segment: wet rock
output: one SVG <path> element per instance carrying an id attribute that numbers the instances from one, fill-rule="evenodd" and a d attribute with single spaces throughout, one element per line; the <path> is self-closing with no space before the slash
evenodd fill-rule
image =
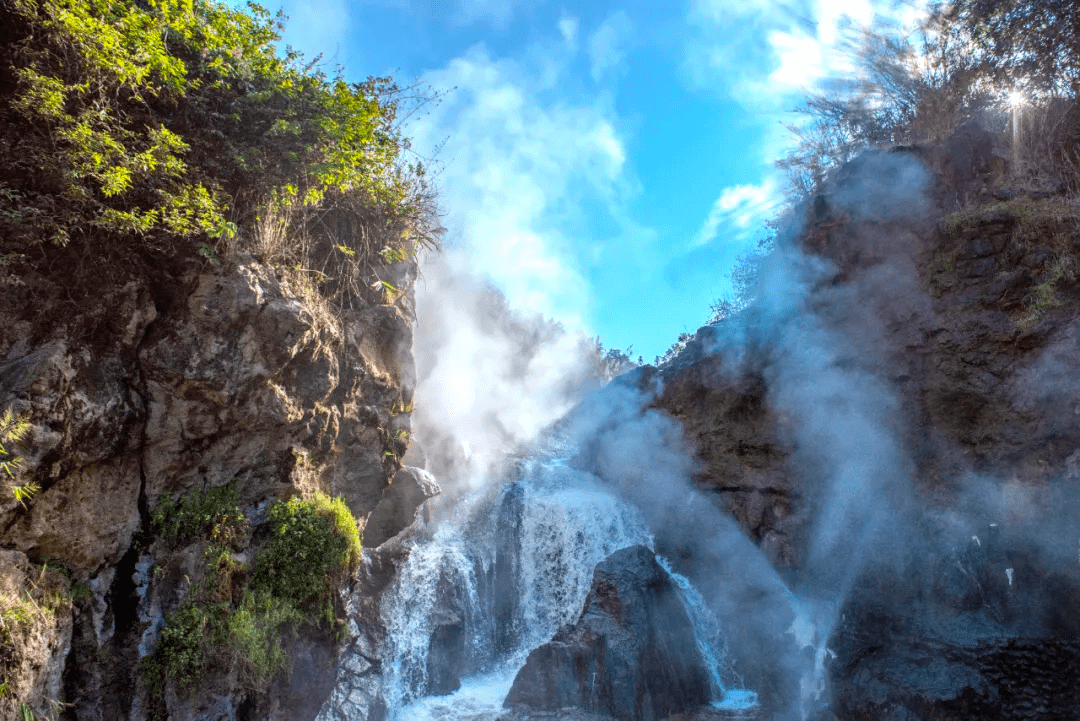
<path id="1" fill-rule="evenodd" d="M 518 674 L 504 704 L 507 708 L 555 711 L 566 706 L 630 721 L 654 721 L 707 704 L 710 697 L 708 672 L 696 646 L 694 632 L 675 585 L 647 547 L 635 546 L 616 552 L 596 566 L 591 590 L 577 624 L 561 628 L 552 640 L 532 652 Z"/>
<path id="2" fill-rule="evenodd" d="M 395 474 L 393 482 L 383 493 L 383 498 L 371 513 L 364 528 L 363 543 L 364 547 L 376 547 L 399 533 L 415 521 L 420 507 L 427 499 L 438 495 L 441 491 L 434 477 L 426 471 L 419 468 L 404 466 Z"/>
<path id="3" fill-rule="evenodd" d="M 492 573 L 491 611 L 494 622 L 494 634 L 495 652 L 497 656 L 505 656 L 517 648 L 520 631 L 520 594 L 517 581 L 520 576 L 521 535 L 524 506 L 524 489 L 515 482 L 505 491 L 499 510 L 496 532 L 495 562 Z"/>
<path id="4" fill-rule="evenodd" d="M 1080 622 L 1071 611 L 1073 599 L 1080 596 L 1080 574 L 1071 567 L 1049 565 L 1021 534 L 1006 534 L 997 524 L 973 530 L 968 541 L 951 553 L 935 553 L 931 545 L 924 546 L 901 584 L 892 573 L 867 570 L 841 611 L 840 622 L 829 643 L 833 659 L 830 670 L 830 707 L 842 718 L 948 718 L 957 721 L 985 721 L 1016 718 L 1063 719 L 1080 718 L 1080 690 L 1074 682 L 1080 673 Z"/>
<path id="5" fill-rule="evenodd" d="M 465 583 L 455 568 L 447 567 L 442 570 L 436 588 L 437 601 L 430 618 L 432 629 L 429 644 L 426 693 L 430 695 L 446 695 L 460 688 L 462 676 L 469 671 L 466 647 L 466 627 L 467 609 L 464 594 Z"/>
<path id="6" fill-rule="evenodd" d="M 371 721 L 386 721 L 388 710 L 386 700 L 383 695 L 385 667 L 383 661 L 386 637 L 386 629 L 381 619 L 379 595 L 393 579 L 399 567 L 408 558 L 409 548 L 405 539 L 398 535 L 375 549 L 365 549 L 364 559 L 346 603 L 349 630 L 341 651 L 335 673 L 327 675 L 334 679 L 333 686 L 328 698 L 324 701 L 316 717 L 318 721 L 351 721 L 356 718 Z"/>

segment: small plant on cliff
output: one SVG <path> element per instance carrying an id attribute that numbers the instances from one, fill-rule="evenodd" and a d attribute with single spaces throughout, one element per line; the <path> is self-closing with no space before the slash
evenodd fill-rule
<path id="1" fill-rule="evenodd" d="M 261 688 L 287 667 L 288 659 L 281 641 L 281 628 L 306 622 L 334 626 L 334 587 L 360 559 L 361 543 L 355 519 L 342 499 L 316 494 L 309 500 L 296 498 L 274 502 L 269 511 L 270 538 L 250 569 L 233 553 L 248 544 L 250 534 L 246 521 L 236 506 L 235 486 L 220 492 L 190 493 L 176 501 L 166 496 L 153 514 L 153 528 L 174 545 L 199 539 L 206 543 L 204 579 L 191 588 L 188 598 L 167 617 L 161 639 L 153 654 L 144 661 L 143 672 L 152 701 L 160 704 L 166 679 L 175 679 L 181 689 L 193 694 L 209 669 L 220 665 L 237 670 L 247 687 Z"/>
<path id="2" fill-rule="evenodd" d="M 1023 315 L 1016 321 L 1016 325 L 1022 330 L 1030 329 L 1043 317 L 1047 310 L 1059 304 L 1055 286 L 1065 275 L 1061 262 L 1053 264 L 1049 272 L 1049 277 L 1042 283 L 1036 285 L 1027 299 L 1027 308 Z"/>
<path id="3" fill-rule="evenodd" d="M 205 533 L 211 533 L 212 529 L 240 523 L 244 517 L 239 508 L 237 500 L 238 488 L 235 482 L 218 487 L 189 492 L 176 499 L 169 495 L 163 496 L 151 516 L 152 530 L 172 548 L 182 545 Z"/>
<path id="4" fill-rule="evenodd" d="M 9 407 L 0 416 L 0 469 L 6 474 L 14 498 L 25 508 L 27 503 L 40 488 L 37 484 L 32 482 L 22 483 L 13 483 L 17 476 L 17 472 L 22 462 L 22 458 L 14 453 L 12 446 L 22 440 L 30 430 L 31 426 L 29 416 L 23 415 L 16 417 Z"/>

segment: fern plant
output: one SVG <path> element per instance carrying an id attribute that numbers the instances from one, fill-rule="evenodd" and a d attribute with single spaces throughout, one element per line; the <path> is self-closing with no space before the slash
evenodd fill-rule
<path id="1" fill-rule="evenodd" d="M 29 416 L 25 414 L 16 417 L 9 407 L 0 416 L 0 468 L 6 473 L 9 480 L 14 480 L 23 460 L 20 456 L 15 455 L 13 450 L 8 450 L 12 445 L 21 441 L 29 431 L 31 426 Z M 16 500 L 26 508 L 26 503 L 40 489 L 37 484 L 30 482 L 22 484 L 12 484 L 11 489 Z"/>

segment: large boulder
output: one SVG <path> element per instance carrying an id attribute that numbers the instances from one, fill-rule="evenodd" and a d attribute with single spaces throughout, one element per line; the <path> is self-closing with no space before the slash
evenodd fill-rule
<path id="1" fill-rule="evenodd" d="M 531 652 L 503 704 L 508 708 L 527 708 L 539 711 L 573 707 L 630 721 L 653 721 L 709 703 L 711 693 L 709 672 L 697 648 L 694 631 L 674 582 L 646 547 L 634 546 L 613 553 L 595 568 L 593 583 L 577 624 L 560 628 L 552 640 Z"/>

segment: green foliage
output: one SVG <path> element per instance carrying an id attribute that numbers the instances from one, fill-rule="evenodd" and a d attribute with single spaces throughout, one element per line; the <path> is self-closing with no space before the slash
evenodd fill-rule
<path id="1" fill-rule="evenodd" d="M 322 613 L 330 622 L 333 618 L 333 600 L 334 586 L 350 568 L 355 568 L 363 552 L 355 519 L 342 499 L 316 494 L 310 501 L 297 498 L 276 502 L 270 509 L 271 537 L 255 568 L 255 583 L 260 587 L 308 612 Z"/>
<path id="2" fill-rule="evenodd" d="M 173 678 L 181 688 L 191 689 L 202 676 L 206 665 L 206 642 L 209 617 L 207 610 L 194 603 L 189 602 L 182 605 L 168 616 L 155 652 L 144 665 L 143 672 L 152 690 L 161 691 L 166 678 Z"/>
<path id="3" fill-rule="evenodd" d="M 94 596 L 91 587 L 86 582 L 75 582 L 71 584 L 71 588 L 68 597 L 69 600 L 76 603 L 82 600 L 91 600 Z"/>
<path id="4" fill-rule="evenodd" d="M 297 498 L 275 502 L 270 509 L 270 539 L 255 560 L 253 573 L 233 554 L 248 544 L 250 529 L 236 506 L 236 487 L 231 485 L 202 492 L 191 492 L 177 501 L 165 496 L 152 516 L 153 529 L 173 545 L 200 539 L 206 543 L 204 580 L 194 586 L 185 602 L 168 617 L 158 647 L 144 662 L 143 670 L 151 697 L 160 700 L 166 679 L 175 678 L 181 688 L 193 693 L 216 660 L 241 670 L 248 684 L 260 689 L 287 666 L 288 660 L 281 642 L 281 628 L 306 622 L 334 622 L 334 585 L 360 560 L 362 549 L 356 521 L 342 499 L 319 494 L 307 501 Z"/>
<path id="5" fill-rule="evenodd" d="M 151 526 L 154 533 L 162 538 L 172 548 L 178 547 L 213 529 L 219 534 L 230 534 L 238 536 L 246 529 L 246 518 L 239 508 L 237 498 L 238 488 L 236 482 L 219 487 L 190 492 L 177 499 L 163 494 L 151 516 Z"/>
<path id="6" fill-rule="evenodd" d="M 397 248 L 385 247 L 380 251 L 380 255 L 384 263 L 389 264 L 402 261 L 406 259 L 407 255 L 403 248 Z"/>
<path id="7" fill-rule="evenodd" d="M 13 482 L 22 463 L 22 458 L 14 454 L 14 451 L 9 449 L 24 438 L 31 428 L 29 416 L 25 414 L 16 417 L 9 407 L 0 416 L 0 468 L 6 475 L 14 498 L 25 508 L 27 504 L 40 489 L 38 484 L 33 482 L 17 483 Z"/>
<path id="8" fill-rule="evenodd" d="M 27 504 L 40 489 L 38 484 L 31 482 L 20 484 L 14 484 L 10 487 L 17 502 L 25 508 L 27 508 Z"/>
<path id="9" fill-rule="evenodd" d="M 0 470 L 4 471 L 10 479 L 15 477 L 15 472 L 21 464 L 22 459 L 9 449 L 11 445 L 22 440 L 29 431 L 31 426 L 29 416 L 24 414 L 16 417 L 10 408 L 0 413 Z"/>
<path id="10" fill-rule="evenodd" d="M 6 599 L 4 608 L 0 609 L 0 638 L 6 640 L 10 639 L 12 628 L 21 625 L 29 624 L 32 620 L 35 608 L 28 596 L 16 600 Z"/>
<path id="11" fill-rule="evenodd" d="M 415 232 L 394 239 L 394 251 L 432 240 L 420 219 L 431 210 L 423 168 L 401 161 L 408 144 L 397 127 L 400 88 L 387 77 L 349 84 L 337 73 L 329 75 L 294 51 L 278 52 L 282 18 L 253 3 L 240 10 L 215 0 L 149 0 L 143 4 L 117 0 L 10 0 L 0 8 L 0 20 L 13 38 L 0 52 L 0 62 L 11 67 L 18 86 L 3 92 L 15 112 L 0 144 L 0 160 L 9 172 L 0 201 L 0 231 L 27 247 L 46 241 L 59 245 L 103 231 L 167 251 L 177 246 L 171 238 L 214 239 L 229 240 L 258 206 L 282 197 L 294 198 L 304 208 L 357 204 L 384 219 L 403 219 Z"/>
<path id="12" fill-rule="evenodd" d="M 298 624 L 305 620 L 305 616 L 287 601 L 264 592 L 245 591 L 239 603 L 228 611 L 224 621 L 215 630 L 215 643 L 227 647 L 247 664 L 252 680 L 259 685 L 268 680 L 286 667 L 288 658 L 281 644 L 279 629 L 286 624 Z"/>

